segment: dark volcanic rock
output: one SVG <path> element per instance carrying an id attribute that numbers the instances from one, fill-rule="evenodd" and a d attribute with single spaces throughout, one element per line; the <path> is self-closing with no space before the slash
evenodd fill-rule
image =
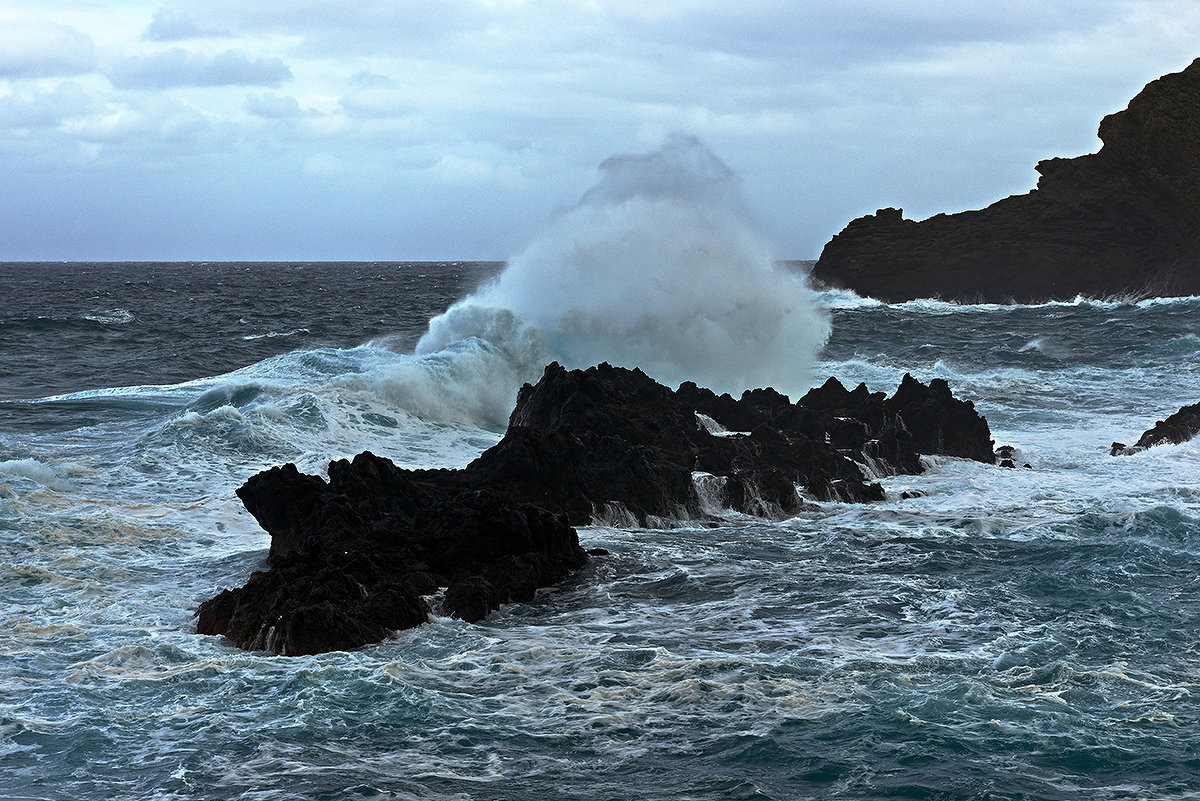
<path id="1" fill-rule="evenodd" d="M 884 403 L 885 411 L 900 420 L 913 438 L 914 446 L 918 453 L 947 455 L 995 464 L 996 459 L 986 420 L 977 414 L 971 401 L 962 401 L 954 398 L 945 379 L 932 379 L 927 387 L 906 373 L 896 393 Z"/>
<path id="2" fill-rule="evenodd" d="M 891 302 L 932 296 L 965 301 L 1022 302 L 1084 296 L 1200 294 L 1200 62 L 1199 58 L 1186 69 L 1150 82 L 1125 110 L 1105 117 L 1098 128 L 1103 146 L 1097 153 L 1070 159 L 1054 158 L 1036 165 L 1041 177 L 1034 191 L 998 201 L 983 210 L 936 216 L 920 222 L 905 220 L 900 209 L 888 208 L 855 220 L 826 245 L 812 275 L 819 280 Z"/>
<path id="3" fill-rule="evenodd" d="M 833 378 L 795 403 L 773 389 L 747 390 L 738 400 L 686 382 L 674 393 L 641 372 L 603 364 L 584 370 L 568 370 L 553 362 L 537 384 L 522 387 L 505 437 L 461 472 L 461 479 L 502 490 L 512 497 L 567 513 L 572 522 L 582 524 L 617 508 L 643 525 L 657 518 L 693 518 L 703 515 L 694 473 L 708 473 L 725 484 L 724 505 L 751 514 L 789 514 L 803 507 L 802 493 L 816 500 L 867 501 L 882 498 L 880 488 L 860 466 L 869 464 L 874 475 L 921 472 L 918 454 L 944 454 L 995 463 L 988 425 L 971 403 L 954 399 L 945 381 L 936 378 L 927 386 L 907 375 L 893 398 L 861 386 L 849 392 Z"/>
<path id="4" fill-rule="evenodd" d="M 272 536 L 268 571 L 254 573 L 243 588 L 225 591 L 201 605 L 197 613 L 200 633 L 227 635 L 237 646 L 295 655 L 353 648 L 383 639 L 389 631 L 421 624 L 430 613 L 424 598 L 445 587 L 440 611 L 473 622 L 508 602 L 532 599 L 538 588 L 553 584 L 583 565 L 588 557 L 570 524 L 608 518 L 645 525 L 703 517 L 714 504 L 760 516 L 790 515 L 804 508 L 805 498 L 859 502 L 883 498 L 876 476 L 921 472 L 919 454 L 944 454 L 994 462 L 987 424 L 970 403 L 956 400 L 943 380 L 924 385 L 908 375 L 891 399 L 860 386 L 849 392 L 834 378 L 795 403 L 771 389 L 748 391 L 738 400 L 686 383 L 675 393 L 640 372 L 607 365 L 569 371 L 554 362 L 536 385 L 523 386 L 504 438 L 462 470 L 405 470 L 369 452 L 329 464 L 328 480 L 302 474 L 291 464 L 258 473 L 236 491 L 246 507 Z"/>
<path id="5" fill-rule="evenodd" d="M 290 464 L 255 475 L 238 490 L 238 495 L 272 537 L 268 571 L 255 573 L 243 588 L 227 591 L 201 605 L 197 613 L 199 633 L 226 635 L 240 647 L 293 655 L 354 648 L 383 639 L 389 631 L 425 623 L 429 611 L 422 596 L 448 586 L 441 611 L 474 622 L 505 602 L 531 600 L 538 588 L 558 581 L 587 562 L 587 556 L 564 517 L 540 507 L 519 503 L 492 489 L 461 487 L 437 480 L 438 474 L 402 470 L 386 459 L 364 451 L 352 460 L 331 462 L 328 481 L 301 474 Z"/>
<path id="6" fill-rule="evenodd" d="M 1134 446 L 1128 447 L 1119 442 L 1112 443 L 1110 455 L 1130 455 L 1160 444 L 1180 444 L 1196 437 L 1200 432 L 1200 403 L 1182 407 L 1179 411 L 1171 415 L 1165 420 L 1159 421 L 1150 429 L 1144 432 Z"/>
<path id="7" fill-rule="evenodd" d="M 465 473 L 489 486 L 502 487 L 513 496 L 566 512 L 573 523 L 584 524 L 597 517 L 631 518 L 641 524 L 652 524 L 656 518 L 696 518 L 703 512 L 693 475 L 698 470 L 731 480 L 727 504 L 742 512 L 792 514 L 803 507 L 796 484 L 821 500 L 867 501 L 881 497 L 881 489 L 867 480 L 853 460 L 803 431 L 785 430 L 777 416 L 797 412 L 783 395 L 747 392 L 739 402 L 687 384 L 677 394 L 639 371 L 604 365 L 570 372 L 556 363 L 549 365 L 539 383 L 522 387 L 504 439 L 466 468 Z M 711 410 L 720 425 L 754 423 L 744 435 L 716 436 L 701 424 L 696 411 Z"/>

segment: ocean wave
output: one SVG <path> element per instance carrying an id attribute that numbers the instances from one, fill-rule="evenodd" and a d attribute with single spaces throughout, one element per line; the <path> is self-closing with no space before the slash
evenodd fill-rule
<path id="1" fill-rule="evenodd" d="M 741 201 L 730 169 L 695 140 L 677 136 L 653 154 L 612 158 L 602 165 L 602 179 L 577 205 L 558 218 L 492 282 L 432 320 L 415 353 L 428 356 L 474 338 L 492 345 L 530 381 L 547 361 L 556 360 L 569 367 L 586 367 L 602 361 L 638 369 L 671 386 L 690 379 L 722 393 L 769 385 L 787 393 L 808 389 L 815 352 L 829 337 L 829 322 L 803 275 L 778 265 L 740 212 Z"/>
<path id="2" fill-rule="evenodd" d="M 135 317 L 133 313 L 126 309 L 120 308 L 116 308 L 95 312 L 83 315 L 82 319 L 99 323 L 103 325 L 122 325 L 133 321 Z"/>
<path id="3" fill-rule="evenodd" d="M 862 296 L 850 289 L 830 288 L 816 290 L 818 300 L 822 306 L 830 310 L 852 310 L 868 308 L 877 308 L 887 306 L 885 302 L 874 298 Z"/>
<path id="4" fill-rule="evenodd" d="M 135 316 L 131 311 L 121 308 L 115 308 L 63 316 L 47 316 L 13 317 L 0 319 L 0 330 L 39 332 L 61 329 L 80 328 L 84 330 L 96 330 L 97 326 L 103 327 L 124 325 L 133 321 Z"/>

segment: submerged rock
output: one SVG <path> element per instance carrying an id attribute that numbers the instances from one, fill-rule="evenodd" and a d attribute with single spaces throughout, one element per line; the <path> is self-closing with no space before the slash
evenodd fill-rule
<path id="1" fill-rule="evenodd" d="M 425 623 L 431 611 L 426 598 L 445 587 L 438 611 L 470 621 L 480 620 L 503 603 L 532 600 L 538 588 L 554 584 L 587 563 L 573 525 L 605 519 L 655 527 L 668 519 L 702 519 L 715 505 L 758 516 L 781 517 L 802 510 L 810 499 L 862 502 L 882 499 L 878 476 L 922 472 L 919 454 L 942 454 L 995 462 L 987 424 L 970 403 L 954 398 L 945 382 L 936 379 L 927 386 L 907 375 L 891 399 L 860 386 L 849 392 L 834 378 L 795 403 L 771 389 L 748 391 L 737 399 L 686 383 L 674 392 L 640 372 L 606 365 L 571 371 L 553 362 L 537 384 L 522 386 L 504 438 L 462 470 L 405 470 L 370 452 L 329 464 L 328 480 L 300 473 L 291 463 L 257 474 L 236 491 L 243 502 L 272 538 L 267 570 L 253 573 L 244 587 L 225 591 L 198 607 L 198 632 L 228 636 L 239 647 L 292 655 L 354 648 L 384 639 L 392 631 Z"/>
<path id="2" fill-rule="evenodd" d="M 984 209 L 934 217 L 918 222 L 904 219 L 900 209 L 886 208 L 851 222 L 825 246 L 812 274 L 819 280 L 890 302 L 933 296 L 969 302 L 1026 302 L 1087 296 L 1200 294 L 1200 62 L 1199 58 L 1184 70 L 1150 82 L 1124 110 L 1103 118 L 1098 131 L 1104 146 L 1096 153 L 1069 159 L 1055 158 L 1038 163 L 1039 183 L 1032 192 L 1002 199 Z"/>
<path id="3" fill-rule="evenodd" d="M 1195 438 L 1200 432 L 1200 403 L 1182 407 L 1179 411 L 1171 415 L 1165 420 L 1157 421 L 1152 428 L 1144 432 L 1132 448 L 1120 442 L 1113 442 L 1110 451 L 1111 455 L 1131 455 L 1160 444 L 1179 444 Z"/>

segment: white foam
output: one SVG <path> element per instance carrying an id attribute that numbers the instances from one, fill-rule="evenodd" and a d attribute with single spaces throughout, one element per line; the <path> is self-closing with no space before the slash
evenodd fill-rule
<path id="1" fill-rule="evenodd" d="M 10 477 L 27 479 L 49 489 L 62 491 L 72 489 L 74 485 L 64 477 L 56 469 L 33 458 L 26 458 L 14 460 L 0 461 L 0 475 Z"/>
<path id="2" fill-rule="evenodd" d="M 717 437 L 746 436 L 751 432 L 731 431 L 725 428 L 712 418 L 699 412 L 694 412 L 700 426 L 710 434 Z"/>
<path id="3" fill-rule="evenodd" d="M 415 352 L 428 356 L 473 339 L 491 344 L 527 380 L 535 377 L 543 364 L 553 358 L 570 367 L 583 367 L 603 361 L 640 369 L 668 385 L 690 380 L 722 392 L 769 385 L 797 395 L 808 388 L 816 351 L 830 334 L 828 320 L 802 277 L 777 265 L 742 213 L 736 177 L 696 139 L 675 136 L 654 154 L 611 158 L 602 165 L 602 181 L 575 207 L 559 217 L 491 283 L 433 320 Z"/>
<path id="4" fill-rule="evenodd" d="M 242 335 L 242 339 L 246 341 L 251 341 L 266 338 L 270 339 L 291 337 L 303 333 L 309 333 L 311 329 L 305 328 L 297 328 L 282 332 L 272 331 L 260 334 Z"/>
<path id="5" fill-rule="evenodd" d="M 123 308 L 116 308 L 103 311 L 91 313 L 83 316 L 84 319 L 100 323 L 106 325 L 119 325 L 131 322 L 134 318 L 133 313 Z"/>
<path id="6" fill-rule="evenodd" d="M 1160 297 L 1143 298 L 1135 294 L 1127 295 L 1116 295 L 1098 298 L 1079 295 L 1069 300 L 1052 300 L 1036 303 L 972 303 L 936 298 L 918 298 L 912 300 L 888 303 L 868 296 L 862 296 L 852 290 L 828 288 L 819 293 L 820 301 L 825 308 L 840 310 L 872 309 L 886 306 L 901 311 L 941 315 L 948 315 L 966 311 L 985 312 L 998 312 L 1022 309 L 1057 308 L 1081 308 L 1114 309 L 1135 307 L 1145 309 L 1159 306 L 1200 304 L 1200 296 Z"/>
<path id="7" fill-rule="evenodd" d="M 828 288 L 819 291 L 819 298 L 821 305 L 828 309 L 835 310 L 850 310 L 881 307 L 889 305 L 875 298 L 861 296 L 852 290 L 835 288 Z"/>
<path id="8" fill-rule="evenodd" d="M 702 471 L 693 471 L 692 478 L 700 504 L 700 511 L 706 514 L 716 516 L 724 513 L 724 505 L 722 499 L 722 491 L 727 480 L 725 476 L 718 476 Z"/>

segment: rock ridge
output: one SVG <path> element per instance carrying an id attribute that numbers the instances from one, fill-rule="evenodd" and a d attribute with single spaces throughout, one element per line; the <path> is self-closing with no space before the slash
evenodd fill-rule
<path id="1" fill-rule="evenodd" d="M 891 303 L 931 296 L 967 302 L 1035 302 L 1083 297 L 1200 295 L 1200 59 L 1196 59 L 1186 69 L 1153 80 L 1121 111 L 1104 117 L 1099 126 L 1100 151 L 1073 158 L 1051 158 L 1036 164 L 1040 178 L 1034 191 L 1002 199 L 981 210 L 938 215 L 919 222 L 904 219 L 902 209 L 886 208 L 851 222 L 825 246 L 812 274 L 817 280 Z"/>

